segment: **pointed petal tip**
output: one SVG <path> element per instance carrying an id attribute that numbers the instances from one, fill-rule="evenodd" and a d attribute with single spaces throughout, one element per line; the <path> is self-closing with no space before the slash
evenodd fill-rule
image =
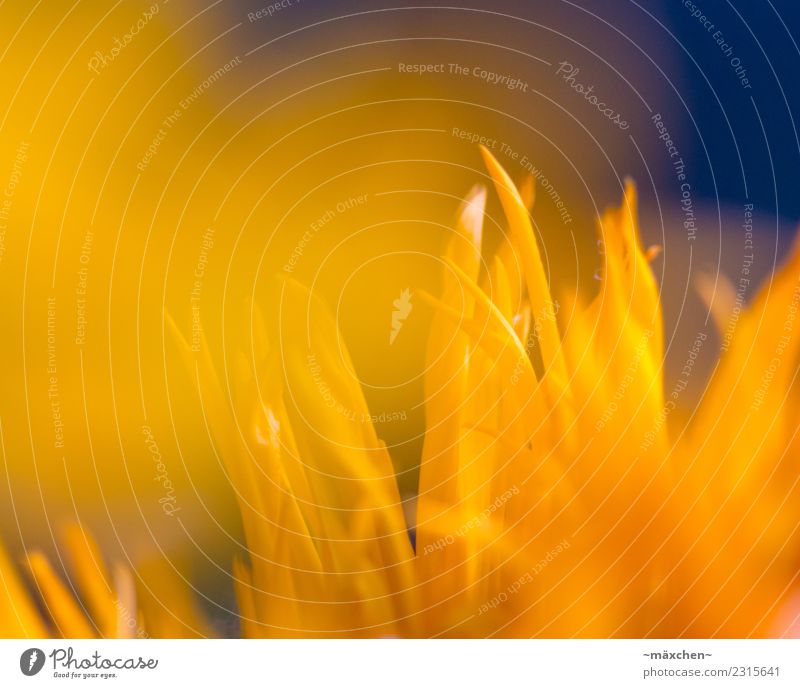
<path id="1" fill-rule="evenodd" d="M 463 216 L 468 213 L 481 218 L 483 216 L 488 195 L 487 189 L 485 185 L 479 183 L 472 186 L 468 192 L 464 197 L 461 204 L 459 215 Z"/>
<path id="2" fill-rule="evenodd" d="M 536 194 L 535 193 L 535 182 L 533 177 L 530 173 L 526 173 L 523 179 L 519 186 L 519 192 L 523 202 L 530 212 L 533 208 L 535 201 Z"/>
<path id="3" fill-rule="evenodd" d="M 663 246 L 656 244 L 651 246 L 646 250 L 645 254 L 645 258 L 649 264 L 650 263 L 653 262 L 657 257 L 663 253 Z"/>
<path id="4" fill-rule="evenodd" d="M 479 148 L 485 164 L 490 170 L 497 169 L 502 169 L 502 167 L 493 154 L 485 145 L 481 144 L 480 143 Z"/>
<path id="5" fill-rule="evenodd" d="M 480 254 L 482 239 L 482 230 L 487 198 L 487 188 L 481 184 L 476 184 L 470 190 L 463 200 L 458 214 L 459 220 L 457 224 L 459 229 L 470 237 L 472 243 Z"/>
<path id="6" fill-rule="evenodd" d="M 464 204 L 467 205 L 480 202 L 481 198 L 485 198 L 487 194 L 487 190 L 485 185 L 481 183 L 475 183 L 464 197 Z"/>
<path id="7" fill-rule="evenodd" d="M 624 181 L 623 199 L 621 209 L 625 210 L 626 209 L 635 221 L 638 221 L 638 193 L 636 184 L 631 176 L 625 176 Z"/>

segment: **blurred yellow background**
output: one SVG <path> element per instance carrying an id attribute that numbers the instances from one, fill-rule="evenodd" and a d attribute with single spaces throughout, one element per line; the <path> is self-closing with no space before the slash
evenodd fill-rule
<path id="1" fill-rule="evenodd" d="M 319 25 L 285 9 L 283 16 L 251 20 L 244 5 L 217 2 L 197 7 L 174 1 L 61 6 L 7 2 L 0 7 L 4 104 L 0 126 L 0 187 L 4 188 L 0 261 L 4 371 L 0 404 L 5 478 L 0 513 L 8 545 L 52 548 L 52 532 L 67 519 L 89 525 L 105 549 L 139 560 L 161 553 L 202 580 L 224 575 L 240 536 L 235 504 L 206 428 L 194 380 L 185 371 L 165 321 L 168 313 L 190 341 L 206 336 L 223 380 L 251 346 L 253 303 L 275 307 L 267 296 L 275 274 L 289 274 L 317 290 L 333 308 L 361 379 L 381 438 L 390 446 L 403 493 L 414 494 L 423 424 L 420 375 L 430 313 L 413 292 L 438 290 L 439 252 L 461 198 L 474 183 L 486 179 L 476 142 L 487 143 L 518 180 L 535 166 L 549 183 L 538 181 L 536 213 L 548 264 L 557 264 L 565 288 L 591 288 L 596 262 L 593 218 L 599 208 L 620 196 L 622 169 L 647 182 L 640 156 L 663 145 L 653 136 L 634 149 L 625 134 L 587 109 L 555 73 L 560 61 L 594 60 L 580 44 L 540 25 L 485 12 L 370 13 Z M 584 67 L 584 74 L 631 119 L 642 112 L 641 94 L 622 88 L 623 75 Z M 413 308 L 391 344 L 393 302 L 408 288 Z M 490 200 L 488 246 L 503 230 L 496 200 Z M 644 83 L 651 65 L 629 61 L 625 78 Z M 609 48 L 623 64 L 628 45 Z M 400 65 L 442 65 L 424 73 Z"/>

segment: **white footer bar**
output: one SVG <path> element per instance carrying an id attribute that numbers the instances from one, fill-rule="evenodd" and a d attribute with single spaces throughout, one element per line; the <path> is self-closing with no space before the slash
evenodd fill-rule
<path id="1" fill-rule="evenodd" d="M 0 641 L 0 686 L 86 685 L 99 683 L 116 686 L 226 686 L 317 686 L 351 688 L 417 687 L 456 688 L 518 686 L 699 686 L 800 686 L 800 640 L 670 640 L 666 641 L 612 640 L 317 640 L 220 640 L 22 641 Z"/>

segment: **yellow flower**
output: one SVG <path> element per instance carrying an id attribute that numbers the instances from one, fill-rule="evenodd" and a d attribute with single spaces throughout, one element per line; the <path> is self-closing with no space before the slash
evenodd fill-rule
<path id="1" fill-rule="evenodd" d="M 210 632 L 207 624 L 200 615 L 188 590 L 167 562 L 156 561 L 143 564 L 134 571 L 118 561 L 110 576 L 97 545 L 88 532 L 75 523 L 63 528 L 62 539 L 67 560 L 60 563 L 70 566 L 71 578 L 66 584 L 42 553 L 34 551 L 26 554 L 26 567 L 30 575 L 30 585 L 25 582 L 0 541 L 0 638 L 40 638 L 51 637 L 76 638 L 134 638 L 207 636 Z"/>
<path id="2" fill-rule="evenodd" d="M 518 190 L 491 153 L 482 151 L 509 227 L 491 256 L 482 239 L 487 190 L 477 185 L 465 199 L 444 250 L 441 294 L 419 294 L 417 303 L 433 309 L 424 383 L 426 423 L 415 518 L 409 524 L 389 451 L 378 436 L 361 387 L 333 317 L 318 297 L 292 279 L 277 279 L 267 319 L 257 313 L 253 350 L 235 364 L 234 399 L 223 389 L 205 345 L 198 360 L 181 337 L 186 362 L 199 382 L 205 414 L 239 502 L 249 556 L 232 564 L 243 636 L 576 637 L 773 636 L 797 632 L 800 591 L 800 480 L 797 439 L 800 278 L 800 247 L 748 307 L 687 428 L 668 428 L 680 396 L 662 385 L 663 339 L 659 291 L 638 232 L 635 188 L 627 183 L 622 206 L 605 211 L 597 224 L 604 257 L 598 293 L 587 303 L 577 294 L 551 292 L 529 215 L 534 193 L 530 182 Z M 76 525 L 65 535 L 77 592 L 70 590 L 40 554 L 28 554 L 28 566 L 43 603 L 39 605 L 0 548 L 0 631 L 7 636 L 168 636 L 209 633 L 184 583 L 175 580 L 165 563 L 147 584 L 120 565 L 109 578 L 94 542 Z M 730 306 L 706 284 L 703 289 L 719 327 L 725 329 Z"/>
<path id="3" fill-rule="evenodd" d="M 476 186 L 465 201 L 444 252 L 443 289 L 439 297 L 420 295 L 435 310 L 425 371 L 426 426 L 412 547 L 389 452 L 377 435 L 359 383 L 332 316 L 318 298 L 292 279 L 279 279 L 268 322 L 259 323 L 253 360 L 259 378 L 253 381 L 243 360 L 231 413 L 206 351 L 198 371 L 206 414 L 240 502 L 250 558 L 234 565 L 243 634 L 249 636 L 740 636 L 781 634 L 787 627 L 775 623 L 797 585 L 800 568 L 796 374 L 800 340 L 795 319 L 800 283 L 800 254 L 798 250 L 749 307 L 730 349 L 720 360 L 689 428 L 670 436 L 667 423 L 676 403 L 662 382 L 663 339 L 659 291 L 648 262 L 658 251 L 640 245 L 635 188 L 628 182 L 621 207 L 607 210 L 598 221 L 603 261 L 599 293 L 587 304 L 576 294 L 552 295 L 529 216 L 533 184 L 519 191 L 487 149 L 482 152 L 508 222 L 508 232 L 493 255 L 487 255 L 481 240 L 487 190 Z"/>

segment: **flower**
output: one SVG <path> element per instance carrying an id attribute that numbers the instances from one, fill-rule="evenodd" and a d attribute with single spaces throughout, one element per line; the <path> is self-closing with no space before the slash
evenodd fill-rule
<path id="1" fill-rule="evenodd" d="M 648 264 L 659 251 L 643 247 L 638 231 L 635 187 L 627 182 L 621 206 L 604 211 L 597 224 L 603 259 L 598 294 L 552 293 L 529 214 L 535 193 L 530 180 L 518 189 L 490 151 L 481 150 L 508 223 L 508 231 L 490 255 L 482 241 L 487 189 L 477 185 L 464 200 L 443 254 L 442 292 L 436 296 L 419 291 L 418 306 L 433 309 L 424 380 L 426 423 L 415 518 L 409 524 L 388 449 L 379 436 L 334 318 L 319 297 L 289 277 L 277 279 L 267 318 L 256 309 L 252 360 L 240 353 L 231 398 L 219 380 L 206 345 L 197 359 L 171 319 L 186 362 L 198 381 L 205 415 L 239 503 L 248 552 L 232 565 L 243 636 L 562 637 L 766 637 L 797 634 L 800 592 L 800 474 L 798 470 L 798 306 L 800 302 L 800 244 L 742 314 L 689 425 L 670 428 L 682 388 L 665 389 L 662 371 L 664 352 L 659 288 Z M 112 585 L 94 544 L 77 526 L 66 537 L 80 596 L 71 594 L 41 555 L 28 555 L 29 566 L 48 612 L 46 619 L 0 549 L 2 632 L 7 635 L 132 635 L 119 606 L 129 610 L 149 635 L 176 635 L 176 619 L 201 633 L 203 625 L 183 584 L 166 579 L 173 610 L 137 610 L 133 579 L 126 567 L 116 567 Z M 717 293 L 707 280 L 699 285 L 721 332 L 725 330 L 732 306 L 729 288 Z"/>
<path id="2" fill-rule="evenodd" d="M 240 502 L 250 559 L 234 564 L 243 633 L 248 636 L 516 636 L 575 637 L 770 636 L 788 629 L 774 624 L 798 588 L 800 501 L 798 492 L 796 375 L 800 339 L 795 318 L 800 290 L 800 249 L 765 287 L 741 319 L 740 332 L 718 365 L 689 428 L 671 437 L 667 420 L 677 404 L 662 382 L 663 336 L 659 289 L 648 263 L 659 251 L 643 248 L 638 230 L 635 187 L 627 182 L 622 206 L 605 211 L 599 221 L 599 238 L 604 248 L 599 293 L 586 304 L 578 294 L 552 295 L 529 215 L 533 184 L 518 190 L 491 152 L 481 150 L 509 226 L 494 255 L 487 255 L 481 239 L 487 192 L 478 185 L 466 198 L 444 252 L 443 288 L 440 296 L 420 295 L 435 310 L 425 370 L 426 426 L 412 547 L 389 452 L 375 432 L 363 393 L 332 316 L 319 298 L 291 279 L 279 280 L 269 322 L 261 322 L 253 357 L 258 379 L 252 381 L 243 362 L 231 413 L 207 352 L 198 375 L 207 416 Z"/>
<path id="3" fill-rule="evenodd" d="M 97 545 L 89 533 L 74 522 L 64 527 L 61 538 L 72 573 L 68 584 L 58 575 L 44 554 L 34 551 L 25 555 L 31 586 L 26 583 L 0 540 L 0 638 L 44 638 L 48 637 L 79 638 L 130 638 L 206 636 L 210 634 L 209 627 L 199 612 L 183 581 L 178 581 L 174 571 L 165 561 L 148 562 L 135 571 L 118 561 L 113 568 L 113 575 L 109 575 Z"/>

